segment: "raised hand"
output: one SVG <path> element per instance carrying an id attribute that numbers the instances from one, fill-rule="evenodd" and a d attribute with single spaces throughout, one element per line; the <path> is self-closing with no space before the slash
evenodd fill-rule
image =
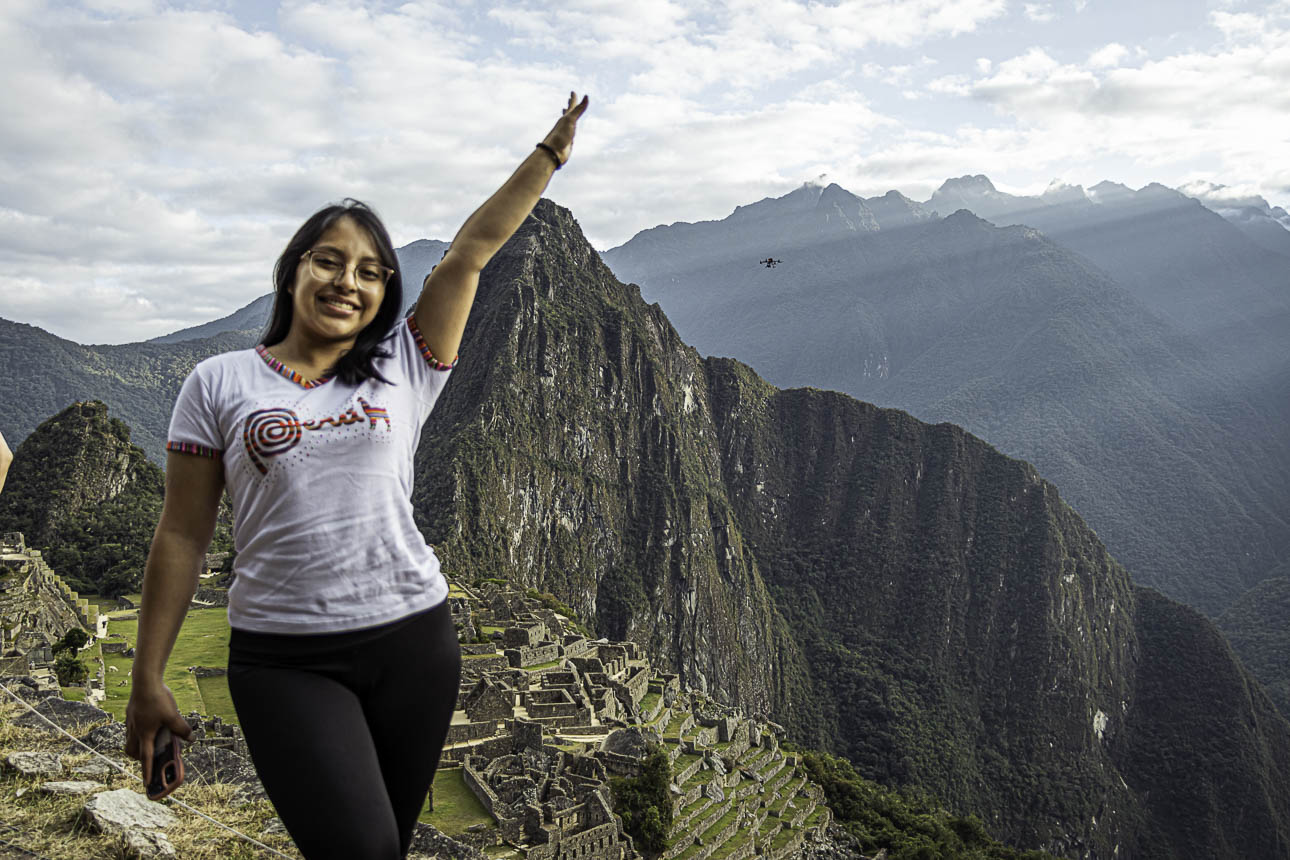
<path id="1" fill-rule="evenodd" d="M 589 106 L 589 97 L 585 96 L 579 101 L 575 92 L 571 91 L 567 105 L 561 117 L 542 142 L 556 151 L 562 165 L 570 159 L 577 122 Z"/>

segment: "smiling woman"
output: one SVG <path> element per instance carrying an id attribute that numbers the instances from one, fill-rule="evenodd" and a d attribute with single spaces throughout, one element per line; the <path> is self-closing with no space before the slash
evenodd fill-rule
<path id="1" fill-rule="evenodd" d="M 163 726 L 182 738 L 191 735 L 163 678 L 214 527 L 222 491 L 228 487 L 235 515 L 236 575 L 229 597 L 228 687 L 259 776 L 289 833 L 306 858 L 403 858 L 435 772 L 455 703 L 461 659 L 439 563 L 411 517 L 412 463 L 420 432 L 450 376 L 482 268 L 530 213 L 553 174 L 570 157 L 576 124 L 589 102 L 572 94 L 556 126 L 511 176 L 464 224 L 444 258 L 426 279 L 412 315 L 403 318 L 402 280 L 388 232 L 370 208 L 352 199 L 320 210 L 299 228 L 275 264 L 275 307 L 263 342 L 253 349 L 216 356 L 199 364 L 180 389 L 169 431 L 165 505 L 146 566 L 127 724 L 127 752 L 142 761 L 145 781 L 151 776 L 154 740 Z"/>

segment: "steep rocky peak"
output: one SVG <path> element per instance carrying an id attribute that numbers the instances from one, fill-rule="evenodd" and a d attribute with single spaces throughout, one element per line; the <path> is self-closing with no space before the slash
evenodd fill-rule
<path id="1" fill-rule="evenodd" d="M 765 198 L 755 203 L 737 207 L 725 221 L 734 222 L 784 216 L 809 211 L 815 207 L 825 189 L 820 184 L 806 183 L 789 193 L 777 198 Z"/>
<path id="2" fill-rule="evenodd" d="M 1111 181 L 1102 181 L 1088 189 L 1088 195 L 1096 202 L 1111 202 L 1133 194 L 1132 189 L 1123 184 Z"/>
<path id="3" fill-rule="evenodd" d="M 863 202 L 874 214 L 881 228 L 888 230 L 930 220 L 935 215 L 926 208 L 895 190 L 891 190 L 881 197 L 866 198 Z"/>
<path id="4" fill-rule="evenodd" d="M 23 524 L 31 545 L 41 545 L 48 529 L 83 510 L 115 498 L 142 479 L 160 490 L 162 472 L 148 460 L 144 451 L 131 443 L 129 428 L 120 420 L 109 416 L 106 405 L 99 401 L 75 402 L 40 425 L 21 444 L 16 454 L 5 495 L 7 501 L 15 501 L 20 494 L 30 501 L 25 507 L 32 518 Z"/>
<path id="5" fill-rule="evenodd" d="M 985 193 L 999 193 L 990 180 L 985 175 L 979 174 L 947 179 L 937 191 L 938 194 L 958 193 L 962 194 Z"/>
<path id="6" fill-rule="evenodd" d="M 1071 203 L 1082 203 L 1088 201 L 1088 196 L 1082 186 L 1069 184 L 1055 178 L 1040 196 L 1043 201 L 1051 205 Z"/>

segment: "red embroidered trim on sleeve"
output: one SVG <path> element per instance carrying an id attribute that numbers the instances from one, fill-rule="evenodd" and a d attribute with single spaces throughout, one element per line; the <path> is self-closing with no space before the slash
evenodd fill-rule
<path id="1" fill-rule="evenodd" d="M 436 358 L 426 343 L 413 317 L 409 316 L 406 320 L 417 346 L 423 357 L 432 369 L 443 371 L 453 369 L 456 365 L 460 356 L 455 356 L 450 364 L 444 364 Z"/>

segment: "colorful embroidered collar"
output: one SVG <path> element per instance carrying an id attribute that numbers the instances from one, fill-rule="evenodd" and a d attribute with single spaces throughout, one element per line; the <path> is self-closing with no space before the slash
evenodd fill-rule
<path id="1" fill-rule="evenodd" d="M 310 389 L 323 385 L 334 377 L 329 375 L 310 380 L 305 379 L 301 374 L 291 369 L 270 354 L 265 344 L 260 344 L 255 347 L 255 352 L 264 360 L 268 367 L 282 376 L 305 389 Z"/>

